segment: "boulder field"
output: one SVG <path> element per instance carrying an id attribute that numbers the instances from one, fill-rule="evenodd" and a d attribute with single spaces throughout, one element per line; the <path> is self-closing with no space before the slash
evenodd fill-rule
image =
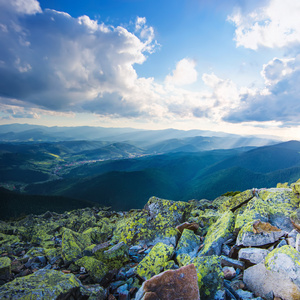
<path id="1" fill-rule="evenodd" d="M 76 210 L 59 214 L 52 212 L 47 212 L 40 216 L 31 215 L 19 220 L 0 222 L 0 299 L 91 299 L 150 300 L 158 299 L 211 300 L 243 299 L 290 300 L 300 299 L 300 180 L 290 185 L 280 184 L 273 188 L 244 191 L 233 196 L 221 196 L 213 201 L 203 199 L 186 202 L 174 201 L 151 197 L 143 209 L 118 212 L 96 207 Z"/>

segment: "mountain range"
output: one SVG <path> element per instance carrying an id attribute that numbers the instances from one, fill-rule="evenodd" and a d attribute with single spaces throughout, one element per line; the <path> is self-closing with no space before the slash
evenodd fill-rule
<path id="1" fill-rule="evenodd" d="M 0 184 L 3 188 L 8 189 L 21 201 L 29 202 L 29 195 L 60 197 L 59 199 L 72 199 L 73 203 L 79 201 L 90 201 L 87 205 L 109 206 L 117 210 L 128 210 L 132 208 L 141 208 L 147 199 L 154 195 L 162 198 L 187 201 L 191 199 L 212 199 L 228 191 L 243 190 L 254 187 L 270 187 L 281 181 L 295 182 L 300 176 L 300 141 L 281 142 L 257 137 L 244 137 L 233 135 L 206 136 L 202 135 L 186 136 L 200 133 L 196 131 L 187 132 L 170 130 L 160 131 L 139 131 L 132 129 L 97 129 L 107 139 L 88 139 L 88 133 L 96 129 L 91 127 L 77 128 L 78 139 L 85 130 L 86 140 L 71 139 L 71 132 L 76 133 L 75 128 L 44 128 L 43 132 L 49 137 L 45 140 L 31 141 L 23 139 L 11 141 L 7 140 L 0 143 Z M 2 125 L 0 129 L 1 137 L 14 129 L 16 135 L 25 137 L 24 132 L 39 130 L 40 127 L 25 125 L 22 132 L 20 125 Z M 49 141 L 50 134 L 59 139 L 68 135 L 71 140 Z M 46 209 L 51 201 L 47 198 L 44 202 Z M 78 202 L 77 204 L 82 207 L 82 202 Z M 123 130 L 123 141 L 121 138 Z"/>

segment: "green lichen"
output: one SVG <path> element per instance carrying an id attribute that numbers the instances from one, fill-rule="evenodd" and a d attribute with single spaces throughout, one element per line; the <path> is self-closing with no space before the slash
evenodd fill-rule
<path id="1" fill-rule="evenodd" d="M 222 289 L 223 286 L 224 276 L 221 265 L 221 258 L 218 256 L 200 256 L 192 258 L 187 254 L 181 254 L 176 258 L 180 266 L 185 266 L 189 264 L 194 264 L 197 272 L 197 276 L 199 289 L 200 293 L 200 298 L 206 300 L 214 299 L 214 295 L 218 289 Z"/>
<path id="2" fill-rule="evenodd" d="M 65 274 L 59 271 L 51 270 L 46 270 L 42 269 L 30 275 L 23 277 L 17 278 L 11 282 L 7 283 L 0 287 L 0 299 L 32 300 L 36 300 L 41 299 L 50 300 L 55 299 L 62 293 L 66 293 L 72 288 L 81 286 L 80 281 L 72 274 Z"/>
<path id="3" fill-rule="evenodd" d="M 71 262 L 78 258 L 82 255 L 82 251 L 87 247 L 92 244 L 91 240 L 88 235 L 77 233 L 67 228 L 65 228 L 61 231 L 63 232 L 62 237 L 62 255 L 63 259 L 67 262 Z"/>
<path id="4" fill-rule="evenodd" d="M 277 248 L 270 252 L 265 259 L 265 265 L 267 269 L 272 270 L 276 269 L 278 266 L 278 261 L 282 260 L 283 256 L 287 257 L 291 260 L 291 264 L 295 264 L 294 265 L 298 270 L 299 268 L 299 275 L 300 273 L 300 254 L 296 249 L 291 246 L 287 245 L 286 245 L 279 248 Z"/>
<path id="5" fill-rule="evenodd" d="M 44 252 L 46 256 L 49 261 L 52 259 L 61 255 L 61 248 L 46 248 L 45 247 Z"/>
<path id="6" fill-rule="evenodd" d="M 219 207 L 219 212 L 225 212 L 239 206 L 240 205 L 249 199 L 250 199 L 253 197 L 252 190 L 247 190 L 245 191 L 240 193 L 232 197 L 227 197 L 228 199 L 223 202 Z"/>
<path id="7" fill-rule="evenodd" d="M 176 255 L 183 253 L 186 253 L 190 255 L 191 256 L 196 256 L 196 254 L 199 248 L 200 244 L 200 237 L 196 235 L 195 234 L 192 230 L 184 229 L 180 238 L 178 244 L 176 248 Z"/>
<path id="8" fill-rule="evenodd" d="M 220 215 L 216 210 L 211 209 L 199 210 L 201 209 L 196 209 L 191 211 L 190 216 L 187 221 L 191 223 L 193 222 L 199 224 L 200 228 L 199 226 L 198 232 L 199 234 L 204 235 L 207 233 L 209 226 L 216 222 Z"/>
<path id="9" fill-rule="evenodd" d="M 129 261 L 129 250 L 127 245 L 123 242 L 109 248 L 104 248 L 100 250 L 95 252 L 95 257 L 100 261 L 101 261 L 107 265 L 109 269 L 113 270 L 114 269 L 118 269 L 122 267 L 125 263 Z"/>
<path id="10" fill-rule="evenodd" d="M 174 252 L 174 247 L 172 246 L 168 246 L 163 243 L 157 243 L 151 250 L 147 256 L 138 264 L 135 270 L 138 275 L 143 278 L 148 279 L 149 279 L 155 275 L 159 274 L 166 265 L 166 264 L 173 254 Z"/>
<path id="11" fill-rule="evenodd" d="M 190 255 L 186 253 L 182 253 L 178 255 L 177 254 L 176 259 L 180 267 L 185 266 L 191 263 L 192 259 Z"/>
<path id="12" fill-rule="evenodd" d="M 259 219 L 262 221 L 267 222 L 269 218 L 270 208 L 268 204 L 266 204 L 266 202 L 259 198 L 253 197 L 248 203 L 245 210 L 240 214 L 237 214 L 235 224 L 235 229 L 239 229 L 243 227 L 246 224 L 250 222 L 254 222 L 255 220 Z"/>
<path id="13" fill-rule="evenodd" d="M 87 228 L 83 233 L 83 235 L 87 235 L 88 239 L 90 239 L 92 243 L 97 244 L 104 242 L 107 237 L 101 230 L 101 228 L 97 227 Z"/>
<path id="14" fill-rule="evenodd" d="M 262 190 L 259 195 L 262 200 L 269 206 L 269 209 L 270 215 L 282 214 L 288 217 L 290 216 L 290 215 L 294 210 L 295 209 L 299 207 L 300 198 L 299 198 L 293 193 L 291 189 L 285 188 L 272 188 L 270 189 Z"/>
<path id="15" fill-rule="evenodd" d="M 2 247 L 5 245 L 10 245 L 14 243 L 20 242 L 19 238 L 17 236 L 13 235 L 11 235 L 0 233 L 1 248 Z"/>
<path id="16" fill-rule="evenodd" d="M 109 270 L 109 268 L 102 262 L 92 257 L 85 256 L 75 262 L 76 265 L 80 267 L 84 267 L 88 272 L 94 281 L 100 283 Z"/>
<path id="17" fill-rule="evenodd" d="M 296 182 L 292 184 L 291 183 L 291 187 L 294 193 L 298 195 L 300 194 L 300 179 L 298 179 L 297 182 Z"/>
<path id="18" fill-rule="evenodd" d="M 9 276 L 11 272 L 11 262 L 10 258 L 6 257 L 0 257 L 0 275 L 7 276 Z"/>
<path id="19" fill-rule="evenodd" d="M 284 182 L 286 183 L 277 183 L 277 184 L 276 188 L 289 188 L 288 182 Z"/>
<path id="20" fill-rule="evenodd" d="M 166 262 L 164 267 L 164 271 L 168 270 L 175 269 L 176 264 L 175 261 L 171 260 Z"/>
<path id="21" fill-rule="evenodd" d="M 211 255 L 216 254 L 220 256 L 222 243 L 226 240 L 233 234 L 234 224 L 235 219 L 234 218 L 234 214 L 230 211 L 228 211 L 222 215 L 218 220 L 217 222 L 210 226 L 204 242 L 204 246 L 201 252 L 201 255 Z"/>
<path id="22" fill-rule="evenodd" d="M 44 248 L 38 247 L 32 247 L 25 255 L 25 257 L 33 258 L 39 256 L 44 256 L 45 254 Z"/>
<path id="23" fill-rule="evenodd" d="M 190 212 L 191 204 L 184 202 L 178 202 L 156 198 L 157 197 L 151 197 L 143 210 L 139 211 L 130 211 L 124 218 L 120 218 L 116 223 L 116 227 L 113 233 L 112 243 L 117 243 L 121 241 L 129 245 L 133 245 L 139 243 L 151 242 L 155 243 L 163 240 L 166 243 L 175 245 L 179 235 L 175 228 L 185 220 L 185 216 Z"/>

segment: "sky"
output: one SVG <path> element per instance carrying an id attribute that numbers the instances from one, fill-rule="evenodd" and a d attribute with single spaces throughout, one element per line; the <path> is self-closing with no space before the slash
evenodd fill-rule
<path id="1" fill-rule="evenodd" d="M 196 129 L 219 131 L 248 135 L 271 135 L 286 139 L 300 139 L 300 0 L 163 0 L 0 0 L 0 124 L 25 123 L 52 126 L 76 126 L 129 127 L 148 129 L 176 128 L 185 130 Z"/>

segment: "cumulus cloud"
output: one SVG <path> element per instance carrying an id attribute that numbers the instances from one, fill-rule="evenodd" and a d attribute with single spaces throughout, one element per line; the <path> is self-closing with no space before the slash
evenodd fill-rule
<path id="1" fill-rule="evenodd" d="M 278 47 L 283 47 L 300 42 L 300 2 L 297 0 L 288 0 L 284 1 L 280 0 L 271 0 L 265 5 L 255 9 L 250 12 L 242 12 L 240 9 L 227 18 L 236 25 L 235 38 L 237 46 L 241 46 L 255 50 L 262 46 L 271 48 Z"/>
<path id="2" fill-rule="evenodd" d="M 172 75 L 168 75 L 165 80 L 167 84 L 180 85 L 186 85 L 191 84 L 197 81 L 197 78 L 198 74 L 195 68 L 197 63 L 193 60 L 186 58 L 185 58 L 181 60 L 176 64 L 176 68 L 177 69 L 173 70 Z"/>
<path id="3" fill-rule="evenodd" d="M 0 120 L 5 120 L 9 119 L 11 120 L 16 119 L 20 119 L 24 118 L 28 119 L 38 119 L 41 117 L 40 116 L 37 112 L 32 110 L 33 109 L 27 109 L 24 107 L 17 106 L 11 105 L 0 104 L 1 111 L 0 116 Z"/>
<path id="4" fill-rule="evenodd" d="M 247 93 L 241 96 L 241 101 L 240 105 L 225 116 L 223 120 L 235 123 L 241 122 L 260 121 L 277 121 L 282 122 L 282 126 L 289 126 L 289 124 L 299 123 L 300 107 L 300 84 L 300 55 L 293 59 L 282 59 L 276 58 L 270 61 L 268 64 L 264 65 L 262 73 L 266 83 L 266 88 L 253 94 Z"/>
<path id="5" fill-rule="evenodd" d="M 75 18 L 66 13 L 52 10 L 42 11 L 37 0 L 18 0 L 8 1 L 0 0 L 0 100 L 1 118 L 38 118 L 43 115 L 55 115 L 64 114 L 69 117 L 79 112 L 93 113 L 102 117 L 146 119 L 190 120 L 194 118 L 204 118 L 217 122 L 224 120 L 228 122 L 263 121 L 299 122 L 298 118 L 300 111 L 299 97 L 300 93 L 300 58 L 275 58 L 263 66 L 261 74 L 265 82 L 265 88 L 261 90 L 238 87 L 232 80 L 219 78 L 215 73 L 204 73 L 201 78 L 206 88 L 199 92 L 186 90 L 184 86 L 194 83 L 198 80 L 195 61 L 185 57 L 177 63 L 175 69 L 166 78 L 164 83 L 159 84 L 152 78 L 139 77 L 134 68 L 134 64 L 142 64 L 157 47 L 153 28 L 148 26 L 145 18 L 137 17 L 133 33 L 121 26 L 114 27 L 91 19 L 87 16 Z M 257 26 L 262 30 L 269 30 L 268 26 L 276 19 L 272 10 L 261 9 L 258 13 L 258 17 L 242 15 L 240 20 L 232 18 L 236 23 L 238 28 L 243 28 L 241 36 L 237 38 L 243 46 L 251 48 L 269 44 L 278 45 L 266 34 L 266 40 L 257 39 L 251 28 L 254 19 L 261 20 L 259 12 L 263 11 L 266 16 L 271 16 L 269 25 L 264 27 L 258 20 Z M 249 31 L 251 39 L 246 42 L 242 37 Z M 267 7 L 280 4 L 272 0 Z M 298 32 L 296 28 L 291 34 Z"/>
<path id="6" fill-rule="evenodd" d="M 104 114 L 109 113 L 108 103 L 112 100 L 111 114 L 121 114 L 125 107 L 131 108 L 138 105 L 128 96 L 130 90 L 140 81 L 132 65 L 145 62 L 145 52 L 154 51 L 155 43 L 153 29 L 146 24 L 146 20 L 138 21 L 141 38 L 120 26 L 116 27 L 98 23 L 87 16 L 73 18 L 66 13 L 47 9 L 43 12 L 36 0 L 18 0 L 8 1 L 0 0 L 1 21 L 0 32 L 0 83 L 0 96 L 10 99 L 17 99 L 25 105 L 29 103 L 34 107 L 57 111 L 83 111 L 86 106 L 93 110 L 92 103 L 100 115 L 102 103 Z M 119 101 L 112 101 L 113 96 L 108 96 L 118 94 Z"/>
<path id="7" fill-rule="evenodd" d="M 146 22 L 146 18 L 144 17 L 137 17 L 135 25 L 135 33 L 137 33 L 142 41 L 144 42 L 144 50 L 145 50 L 150 53 L 153 53 L 155 49 L 159 44 L 155 41 L 154 40 L 155 36 L 153 27 L 147 25 Z"/>
<path id="8" fill-rule="evenodd" d="M 35 0 L 12 0 L 8 1 L 4 0 L 0 0 L 0 6 L 2 9 L 2 13 L 8 14 L 7 13 L 11 12 L 14 14 L 18 14 L 22 15 L 29 14 L 27 15 L 39 13 L 41 12 L 41 8 L 39 2 Z"/>

